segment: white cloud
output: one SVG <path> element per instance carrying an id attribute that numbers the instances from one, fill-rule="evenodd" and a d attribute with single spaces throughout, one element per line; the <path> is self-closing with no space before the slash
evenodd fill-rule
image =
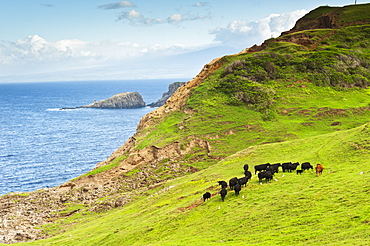
<path id="1" fill-rule="evenodd" d="M 243 49 L 251 46 L 255 44 L 260 44 L 265 40 L 270 38 L 279 36 L 281 32 L 286 31 L 290 29 L 294 26 L 295 22 L 304 15 L 309 12 L 305 10 L 299 10 L 286 14 L 272 14 L 265 18 L 255 22 L 247 22 L 243 20 L 239 20 L 229 23 L 226 28 L 219 28 L 214 30 L 209 33 L 216 35 L 214 41 L 219 42 L 220 44 L 238 48 Z"/>
<path id="2" fill-rule="evenodd" d="M 87 42 L 75 39 L 73 40 L 62 40 L 55 42 L 50 42 L 37 35 L 33 35 L 23 39 L 11 42 L 0 41 L 0 76 L 7 76 L 15 74 L 24 74 L 37 73 L 49 71 L 59 71 L 104 66 L 108 66 L 122 62 L 138 61 L 142 58 L 149 59 L 180 54 L 194 50 L 197 47 L 187 47 L 179 45 L 175 45 L 165 46 L 156 44 L 144 46 L 136 43 L 126 42 L 113 42 L 109 41 Z"/>
<path id="3" fill-rule="evenodd" d="M 150 26 L 156 24 L 161 24 L 166 22 L 160 18 L 147 18 L 143 16 L 140 12 L 133 10 L 129 10 L 131 11 L 125 11 L 118 15 L 117 20 L 117 21 L 124 20 L 128 20 L 130 24 L 135 25 L 141 25 Z"/>
<path id="4" fill-rule="evenodd" d="M 193 5 L 196 7 L 203 7 L 209 5 L 209 2 L 198 2 Z"/>
<path id="5" fill-rule="evenodd" d="M 175 14 L 171 15 L 170 17 L 168 17 L 167 21 L 170 23 L 178 23 L 182 21 L 182 19 L 183 19 L 181 14 Z"/>
<path id="6" fill-rule="evenodd" d="M 176 13 L 169 16 L 166 20 L 161 18 L 148 18 L 144 16 L 139 12 L 134 10 L 128 10 L 130 11 L 125 11 L 119 14 L 116 21 L 122 21 L 127 20 L 131 25 L 138 26 L 138 25 L 151 26 L 157 24 L 165 24 L 163 23 L 172 24 L 178 24 L 185 21 L 194 21 L 198 20 L 211 19 L 212 17 L 211 13 L 209 13 L 205 15 L 194 15 L 189 12 L 184 14 Z"/>
<path id="7" fill-rule="evenodd" d="M 118 20 L 126 19 L 132 21 L 140 21 L 145 18 L 141 15 L 141 13 L 135 10 L 129 10 L 131 11 L 126 11 L 121 13 L 118 17 Z"/>
<path id="8" fill-rule="evenodd" d="M 113 9 L 117 9 L 129 7 L 136 7 L 134 3 L 127 1 L 120 1 L 122 2 L 111 3 L 103 5 L 98 6 L 98 8 L 108 10 Z"/>
<path id="9" fill-rule="evenodd" d="M 87 42 L 82 40 L 74 39 L 62 40 L 51 42 L 37 35 L 33 35 L 26 38 L 14 41 L 0 41 L 0 77 L 18 75 L 27 75 L 48 72 L 58 72 L 63 75 L 62 71 L 73 70 L 84 69 L 88 72 L 90 68 L 98 69 L 94 71 L 112 71 L 101 69 L 114 66 L 119 70 L 122 69 L 120 77 L 123 72 L 130 73 L 135 70 L 134 66 L 138 66 L 141 64 L 151 64 L 147 66 L 141 66 L 143 70 L 148 70 L 152 63 L 148 62 L 157 59 L 199 50 L 201 47 L 188 47 L 174 44 L 165 46 L 156 44 L 150 45 L 144 45 L 128 42 L 119 42 L 105 41 Z M 297 19 L 304 15 L 307 11 L 301 10 L 286 14 L 280 15 L 274 14 L 255 22 L 248 22 L 241 20 L 232 22 L 226 27 L 211 31 L 214 36 L 215 43 L 212 44 L 233 47 L 239 50 L 262 42 L 272 36 L 277 37 L 282 32 L 292 28 Z M 125 11 L 121 18 L 134 24 L 151 25 L 162 23 L 178 24 L 184 21 L 196 20 L 203 18 L 210 18 L 210 15 L 206 16 L 186 14 L 178 14 L 172 15 L 166 19 L 156 18 L 147 18 L 139 12 L 135 10 Z M 101 72 L 102 77 L 110 75 L 105 72 Z M 164 65 L 157 63 L 158 67 Z M 183 71 L 183 65 L 179 70 Z M 170 71 L 167 68 L 162 70 Z M 143 72 L 138 75 L 142 76 Z"/>
<path id="10" fill-rule="evenodd" d="M 211 13 L 209 13 L 206 15 L 193 15 L 189 13 L 185 13 L 187 14 L 174 14 L 167 18 L 167 22 L 171 24 L 178 24 L 185 21 L 194 21 L 198 20 L 211 19 L 212 17 Z"/>

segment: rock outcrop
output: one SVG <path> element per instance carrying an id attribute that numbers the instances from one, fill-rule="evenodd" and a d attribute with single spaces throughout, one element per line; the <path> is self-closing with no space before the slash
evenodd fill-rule
<path id="1" fill-rule="evenodd" d="M 177 89 L 186 83 L 187 82 L 175 82 L 171 84 L 170 84 L 168 88 L 168 91 L 162 94 L 162 98 L 161 98 L 157 101 L 147 105 L 147 106 L 154 107 L 159 107 L 163 106 L 170 97 L 175 93 Z"/>
<path id="2" fill-rule="evenodd" d="M 145 103 L 143 100 L 142 96 L 137 92 L 125 92 L 123 93 L 119 93 L 108 99 L 99 101 L 95 101 L 91 104 L 79 107 L 77 108 L 93 108 L 112 109 L 121 109 L 136 108 L 145 107 Z"/>

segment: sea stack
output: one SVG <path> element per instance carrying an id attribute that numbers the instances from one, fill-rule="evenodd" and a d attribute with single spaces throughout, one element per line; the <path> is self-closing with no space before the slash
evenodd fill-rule
<path id="1" fill-rule="evenodd" d="M 163 106 L 170 97 L 175 93 L 178 88 L 186 83 L 187 82 L 173 82 L 175 83 L 171 83 L 168 88 L 168 91 L 162 94 L 162 98 L 161 98 L 157 101 L 147 105 L 147 106 L 152 107 L 158 107 Z"/>
<path id="2" fill-rule="evenodd" d="M 137 92 L 123 92 L 125 93 L 120 93 L 113 96 L 111 98 L 99 101 L 95 101 L 91 104 L 79 107 L 80 108 L 91 108 L 112 109 L 120 109 L 139 108 L 144 107 L 146 106 L 144 101 L 141 95 Z"/>

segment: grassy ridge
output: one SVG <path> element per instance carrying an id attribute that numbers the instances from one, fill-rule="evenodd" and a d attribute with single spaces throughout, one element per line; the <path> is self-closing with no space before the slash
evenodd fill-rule
<path id="1" fill-rule="evenodd" d="M 196 136 L 210 141 L 214 157 L 224 157 L 251 146 L 268 142 L 278 142 L 328 133 L 333 131 L 347 129 L 366 123 L 370 114 L 369 108 L 370 100 L 368 87 L 370 83 L 370 56 L 368 47 L 369 25 L 348 26 L 338 29 L 309 30 L 299 32 L 314 42 L 309 47 L 283 41 L 294 33 L 271 40 L 263 51 L 223 57 L 224 66 L 216 71 L 194 90 L 186 105 L 192 110 L 191 114 L 180 111 L 171 114 L 162 119 L 158 119 L 158 123 L 146 129 L 138 139 L 138 149 L 154 144 L 161 147 L 174 141 L 186 142 L 187 136 Z M 190 156 L 186 161 L 199 169 L 215 164 L 214 160 L 203 157 L 198 152 L 198 156 Z M 370 5 L 363 5 L 365 9 L 370 9 Z M 331 124 L 335 122 L 339 123 L 334 128 Z"/>
<path id="2" fill-rule="evenodd" d="M 224 65 L 205 80 L 201 85 L 194 89 L 186 104 L 187 110 L 172 112 L 164 117 L 156 119 L 157 123 L 138 132 L 136 148 L 142 148 L 153 145 L 160 147 L 177 141 L 184 145 L 192 136 L 207 140 L 211 147 L 211 153 L 196 147 L 180 161 L 169 158 L 158 164 L 158 173 L 171 162 L 193 166 L 201 171 L 157 185 L 142 194 L 139 189 L 131 202 L 122 207 L 98 214 L 93 213 L 80 204 L 67 204 L 66 213 L 80 209 L 77 213 L 43 227 L 44 232 L 56 236 L 44 240 L 27 243 L 33 245 L 271 245 L 370 245 L 370 207 L 367 203 L 370 190 L 369 178 L 370 170 L 370 135 L 369 130 L 370 104 L 369 89 L 370 81 L 369 24 L 362 24 L 334 29 L 301 31 L 270 40 L 263 51 L 223 57 Z M 237 198 L 230 190 L 225 202 L 221 202 L 217 181 L 243 176 L 242 165 L 248 162 L 251 166 L 268 162 L 273 163 L 286 161 L 320 163 L 325 167 L 324 174 L 319 178 L 311 171 L 298 176 L 294 173 L 278 174 L 272 183 L 260 185 L 255 176 Z M 315 18 L 332 10 L 339 11 L 342 20 L 350 22 L 368 18 L 370 3 L 357 7 L 336 8 L 322 7 L 310 13 L 309 18 Z M 88 174 L 103 172 L 115 166 L 128 155 L 124 155 L 113 162 Z M 206 190 L 214 195 L 207 203 L 202 203 L 201 198 Z M 297 35 L 307 42 L 305 45 L 291 42 Z M 141 171 L 139 167 L 129 174 L 134 176 Z M 347 11 L 351 15 L 346 19 Z"/>
<path id="3" fill-rule="evenodd" d="M 103 214 L 81 213 L 71 218 L 57 222 L 59 228 L 67 231 L 49 239 L 27 243 L 33 245 L 214 245 L 370 245 L 370 206 L 367 202 L 370 191 L 369 177 L 370 173 L 370 124 L 366 125 L 349 130 L 281 143 L 275 143 L 257 146 L 244 150 L 209 168 L 191 175 L 174 180 L 148 192 L 127 206 Z M 255 175 L 237 198 L 231 190 L 227 196 L 225 202 L 221 202 L 217 181 L 243 175 L 242 165 L 246 163 L 253 165 L 268 162 L 281 162 L 283 161 L 309 161 L 314 164 L 322 163 L 325 168 L 323 175 L 317 178 L 311 171 L 298 175 L 294 173 L 279 173 L 271 183 L 260 185 Z M 202 203 L 201 198 L 204 191 L 209 191 L 214 195 L 207 203 Z"/>

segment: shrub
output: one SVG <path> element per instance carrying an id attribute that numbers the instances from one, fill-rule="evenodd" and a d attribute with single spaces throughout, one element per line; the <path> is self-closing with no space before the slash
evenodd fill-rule
<path id="1" fill-rule="evenodd" d="M 223 73 L 222 76 L 223 77 L 228 76 L 226 75 L 231 74 L 236 70 L 244 69 L 245 67 L 245 60 L 237 60 L 231 63 L 226 67 L 225 68 Z"/>
<path id="2" fill-rule="evenodd" d="M 241 105 L 245 105 L 257 111 L 262 112 L 268 109 L 273 108 L 275 91 L 267 86 L 251 80 L 247 78 L 231 75 L 229 75 L 224 78 L 219 80 L 215 88 L 223 93 L 230 95 L 229 104 L 237 106 Z"/>
<path id="3" fill-rule="evenodd" d="M 265 66 L 265 70 L 269 75 L 270 78 L 274 78 L 275 73 L 276 75 L 276 70 L 275 66 L 273 62 L 267 61 L 269 62 L 266 62 Z"/>

